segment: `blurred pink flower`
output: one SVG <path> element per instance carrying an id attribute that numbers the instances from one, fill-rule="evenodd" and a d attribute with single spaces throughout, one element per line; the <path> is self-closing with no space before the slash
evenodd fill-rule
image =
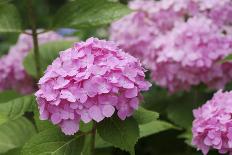
<path id="1" fill-rule="evenodd" d="M 218 153 L 224 154 L 228 153 L 232 154 L 232 121 L 231 117 L 232 113 L 232 92 L 224 92 L 224 93 L 220 90 L 216 93 L 215 93 L 212 99 L 208 101 L 201 107 L 193 111 L 195 118 L 193 122 L 193 126 L 192 130 L 193 134 L 193 138 L 192 142 L 198 149 L 202 151 L 204 155 L 206 155 L 210 149 L 216 149 L 220 152 Z"/>
<path id="2" fill-rule="evenodd" d="M 91 38 L 84 42 L 76 43 L 73 47 L 61 52 L 59 57 L 48 67 L 46 72 L 39 82 L 39 89 L 36 93 L 40 111 L 40 117 L 43 121 L 49 119 L 54 124 L 58 124 L 66 135 L 72 135 L 78 131 L 79 127 L 79 121 L 81 120 L 86 123 L 90 122 L 92 120 L 99 122 L 105 118 L 110 117 L 117 111 L 117 115 L 123 120 L 127 117 L 131 116 L 134 110 L 138 108 L 140 96 L 140 91 L 148 90 L 151 84 L 144 79 L 144 70 L 138 60 L 130 55 L 125 53 L 112 42 L 103 40 L 99 40 L 95 38 Z"/>
<path id="3" fill-rule="evenodd" d="M 31 93 L 34 89 L 34 86 L 32 78 L 25 72 L 23 65 L 23 60 L 28 53 L 33 47 L 33 43 L 32 36 L 25 34 L 20 34 L 20 35 L 17 42 L 14 46 L 10 47 L 8 54 L 0 58 L 0 91 L 11 89 L 15 90 L 23 94 Z M 38 37 L 39 44 L 48 43 L 46 42 L 52 41 L 59 40 L 63 39 L 63 37 L 55 32 L 46 32 L 48 33 L 39 34 Z"/>
<path id="4" fill-rule="evenodd" d="M 225 57 L 232 53 L 232 17 L 232 1 L 228 0 L 224 0 L 220 1 L 216 0 L 163 0 L 159 1 L 147 0 L 134 0 L 128 6 L 135 11 L 112 24 L 110 31 L 110 39 L 118 43 L 120 47 L 134 56 L 140 59 L 145 67 L 151 70 L 153 82 L 162 87 L 168 88 L 170 92 L 175 92 L 181 90 L 189 90 L 193 86 L 203 83 L 210 87 L 215 89 L 222 88 L 232 79 L 232 67 L 231 63 L 220 64 L 219 61 Z"/>
<path id="5" fill-rule="evenodd" d="M 203 16 L 200 17 L 196 16 L 187 21 L 186 23 L 181 22 L 176 24 L 175 28 L 166 35 L 160 37 L 152 44 L 156 50 L 157 56 L 155 60 L 150 60 L 149 64 L 152 70 L 152 77 L 155 82 L 159 85 L 168 88 L 172 92 L 185 89 L 188 90 L 192 86 L 202 83 L 206 84 L 209 88 L 219 89 L 224 87 L 232 78 L 232 64 L 230 63 L 221 64 L 218 62 L 228 55 L 232 53 L 231 49 L 232 47 L 232 36 L 223 35 L 213 21 Z"/>

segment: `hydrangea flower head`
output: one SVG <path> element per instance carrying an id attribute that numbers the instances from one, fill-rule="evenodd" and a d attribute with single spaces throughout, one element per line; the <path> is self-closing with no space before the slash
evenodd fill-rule
<path id="1" fill-rule="evenodd" d="M 127 117 L 132 115 L 133 111 L 138 108 L 140 96 L 140 91 L 144 91 L 149 89 L 150 83 L 144 80 L 144 70 L 141 66 L 140 62 L 135 58 L 119 49 L 113 42 L 103 40 L 99 40 L 95 38 L 90 38 L 85 42 L 75 43 L 73 47 L 61 52 L 60 55 L 47 69 L 44 76 L 40 79 L 39 84 L 40 89 L 36 93 L 38 103 L 40 112 L 40 117 L 43 121 L 49 119 L 54 124 L 58 124 L 66 135 L 72 135 L 78 131 L 80 120 L 87 123 L 93 120 L 100 123 L 104 118 L 111 117 L 116 111 L 119 118 L 123 120 Z"/>
<path id="2" fill-rule="evenodd" d="M 168 88 L 172 92 L 185 89 L 188 90 L 192 86 L 197 85 L 203 83 L 207 85 L 211 88 L 223 88 L 225 84 L 229 82 L 232 77 L 231 70 L 229 66 L 232 66 L 231 63 L 221 64 L 218 62 L 231 53 L 232 41 L 231 37 L 223 34 L 213 22 L 213 21 L 203 16 L 198 18 L 197 16 L 188 20 L 187 23 L 179 22 L 176 26 L 170 33 L 161 37 L 154 42 L 153 45 L 156 50 L 157 55 L 156 59 L 151 59 L 149 64 L 151 64 L 152 73 L 152 77 L 155 82 L 159 85 Z"/>
<path id="3" fill-rule="evenodd" d="M 151 48 L 151 44 L 161 35 L 164 34 L 173 28 L 175 22 L 184 19 L 182 19 L 187 3 L 181 0 L 182 1 L 167 0 L 163 1 L 145 0 L 136 0 L 129 2 L 129 6 L 134 12 L 113 23 L 110 29 L 110 39 L 118 43 L 120 47 L 124 49 L 127 52 L 140 59 L 146 67 L 150 65 L 147 63 L 148 59 L 152 59 L 148 57 L 154 58 L 156 55 L 155 51 Z"/>
<path id="4" fill-rule="evenodd" d="M 0 58 L 0 91 L 11 89 L 15 90 L 23 94 L 31 93 L 34 89 L 34 86 L 32 78 L 28 75 L 26 73 L 23 66 L 23 60 L 28 53 L 33 47 L 33 43 L 32 36 L 25 34 L 20 34 L 20 35 L 17 42 L 14 46 L 10 47 L 8 54 Z M 38 36 L 38 40 L 39 44 L 42 44 L 51 41 L 60 40 L 64 38 L 60 35 L 54 32 L 46 32 L 48 33 L 39 34 Z"/>
<path id="5" fill-rule="evenodd" d="M 112 24 L 110 31 L 110 38 L 115 41 L 127 52 L 140 59 L 145 67 L 151 70 L 153 82 L 162 87 L 168 88 L 170 92 L 175 92 L 181 90 L 189 90 L 193 86 L 203 83 L 214 89 L 223 88 L 232 77 L 231 63 L 219 64 L 218 62 L 231 53 L 232 43 L 232 17 L 232 0 L 162 0 L 158 1 L 148 0 L 136 0 L 129 3 L 129 6 L 134 12 L 127 16 Z"/>
<path id="6" fill-rule="evenodd" d="M 201 107 L 193 111 L 195 119 L 193 122 L 193 126 L 192 130 L 193 134 L 193 138 L 192 142 L 198 149 L 202 151 L 204 155 L 206 155 L 210 149 L 217 149 L 221 154 L 225 154 L 227 153 L 232 154 L 232 117 L 231 119 L 232 111 L 232 92 L 222 92 L 222 90 L 220 90 L 216 93 L 215 93 L 212 99 L 208 101 Z"/>

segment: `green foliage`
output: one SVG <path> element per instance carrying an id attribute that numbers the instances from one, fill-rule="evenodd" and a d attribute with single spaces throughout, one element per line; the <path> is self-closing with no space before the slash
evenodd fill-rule
<path id="1" fill-rule="evenodd" d="M 96 148 L 101 148 L 112 147 L 112 143 L 111 145 L 110 143 L 105 141 L 100 137 L 98 133 L 96 135 L 96 139 L 95 144 Z"/>
<path id="2" fill-rule="evenodd" d="M 121 120 L 117 117 L 113 117 L 113 118 L 106 119 L 99 123 L 97 129 L 98 132 L 101 138 L 105 141 L 110 143 L 114 146 L 119 148 L 123 150 L 129 151 L 132 154 L 134 154 L 134 146 L 136 143 L 139 137 L 139 130 L 138 125 L 135 119 L 131 118 L 127 118 L 127 119 L 123 121 Z"/>
<path id="3" fill-rule="evenodd" d="M 41 45 L 40 46 L 40 55 L 41 67 L 42 71 L 45 71 L 48 65 L 50 65 L 54 59 L 58 57 L 59 53 L 59 52 L 71 47 L 72 45 L 75 41 L 73 40 L 71 41 L 57 41 L 51 42 Z M 24 67 L 28 74 L 34 77 L 36 77 L 36 71 L 34 55 L 33 48 L 24 60 Z"/>
<path id="4" fill-rule="evenodd" d="M 126 6 L 119 3 L 113 2 L 111 2 L 107 0 L 77 0 L 68 3 L 59 10 L 54 19 L 53 27 L 57 28 L 62 27 L 76 28 L 78 29 L 96 27 L 103 25 L 109 24 L 111 22 L 122 17 L 127 14 L 131 12 L 130 11 Z"/>
<path id="5" fill-rule="evenodd" d="M 158 119 L 159 115 L 157 112 L 151 111 L 146 109 L 142 107 L 139 107 L 139 109 L 135 111 L 133 116 L 139 124 L 145 124 L 155 120 Z"/>
<path id="6" fill-rule="evenodd" d="M 5 3 L 0 3 L 0 32 L 20 32 L 21 30 L 21 19 L 17 10 L 15 6 L 11 4 Z"/>
<path id="7" fill-rule="evenodd" d="M 25 142 L 34 134 L 35 134 L 35 130 L 33 124 L 25 118 L 23 117 L 21 117 L 17 119 L 16 120 L 10 121 L 1 125 L 0 126 L 0 153 L 3 153 L 8 151 L 12 149 L 18 148 L 24 145 Z"/>
<path id="8" fill-rule="evenodd" d="M 80 155 L 83 147 L 84 140 L 83 135 L 79 134 L 80 135 L 70 136 L 65 136 L 60 130 L 60 129 L 54 127 L 49 129 L 48 129 L 41 132 L 33 136 L 24 146 L 22 150 L 22 155 Z"/>
<path id="9" fill-rule="evenodd" d="M 185 140 L 185 143 L 189 145 L 190 146 L 192 146 L 191 142 L 192 144 L 191 140 L 192 142 L 192 133 L 191 128 L 190 128 L 185 131 L 185 132 L 178 136 L 178 138 L 181 138 Z"/>
<path id="10" fill-rule="evenodd" d="M 232 60 L 232 54 L 229 55 L 224 58 L 224 60 L 220 61 L 220 63 L 231 62 Z"/>
<path id="11" fill-rule="evenodd" d="M 32 107 L 34 102 L 34 98 L 31 96 L 25 96 L 23 97 L 17 98 L 13 100 L 7 101 L 9 102 L 0 103 L 0 124 L 4 123 L 5 122 L 10 120 L 14 120 L 20 117 L 27 111 L 32 111 Z"/>
<path id="12" fill-rule="evenodd" d="M 140 132 L 140 136 L 141 138 L 144 137 L 154 134 L 159 133 L 159 132 L 171 129 L 177 129 L 176 127 L 169 123 L 164 121 L 156 120 L 151 122 L 150 122 L 146 124 L 140 125 L 139 128 Z"/>
<path id="13" fill-rule="evenodd" d="M 0 92 L 0 104 L 6 102 L 7 102 L 16 98 L 20 97 L 21 95 L 14 91 L 2 91 L 4 92 Z"/>
<path id="14" fill-rule="evenodd" d="M 192 109 L 193 109 L 195 105 L 193 103 L 189 103 L 189 102 L 187 103 L 174 103 L 169 105 L 167 111 L 168 118 L 174 122 L 176 124 L 182 127 L 183 127 L 187 128 L 191 126 L 193 119 Z"/>

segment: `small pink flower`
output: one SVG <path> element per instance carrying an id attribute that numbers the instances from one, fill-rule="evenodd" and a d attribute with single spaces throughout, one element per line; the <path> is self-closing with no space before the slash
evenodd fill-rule
<path id="1" fill-rule="evenodd" d="M 90 38 L 85 42 L 75 43 L 73 47 L 61 52 L 59 57 L 50 65 L 44 75 L 39 82 L 39 89 L 36 94 L 40 112 L 41 119 L 49 119 L 54 124 L 58 124 L 66 135 L 72 135 L 78 131 L 79 127 L 79 121 L 81 120 L 86 123 L 90 122 L 92 120 L 99 122 L 105 118 L 110 117 L 117 111 L 118 116 L 123 120 L 132 115 L 133 111 L 137 109 L 139 104 L 140 92 L 148 89 L 152 85 L 143 78 L 145 77 L 144 70 L 138 60 L 130 55 L 125 53 L 112 42 L 103 40 L 99 40 L 95 38 Z"/>

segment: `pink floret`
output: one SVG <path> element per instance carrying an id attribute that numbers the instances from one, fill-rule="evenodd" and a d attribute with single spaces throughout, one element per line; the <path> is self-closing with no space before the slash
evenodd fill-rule
<path id="1" fill-rule="evenodd" d="M 126 53 L 125 53 L 112 42 L 103 40 L 99 40 L 95 38 L 90 38 L 85 42 L 75 43 L 73 47 L 61 52 L 60 55 L 47 69 L 44 76 L 39 81 L 39 89 L 36 93 L 38 103 L 40 112 L 40 118 L 44 120 L 50 120 L 54 124 L 58 124 L 66 135 L 72 135 L 78 131 L 80 119 L 86 124 L 92 120 L 99 122 L 106 118 L 110 117 L 115 113 L 123 120 L 132 115 L 133 111 L 138 108 L 140 98 L 141 98 L 140 92 L 148 90 L 151 84 L 144 79 L 145 75 L 140 63 L 137 59 Z"/>

